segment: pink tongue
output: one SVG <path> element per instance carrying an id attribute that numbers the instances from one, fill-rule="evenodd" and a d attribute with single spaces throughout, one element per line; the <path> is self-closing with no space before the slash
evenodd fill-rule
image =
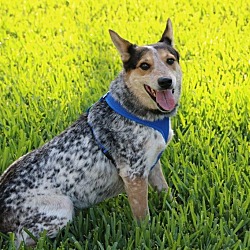
<path id="1" fill-rule="evenodd" d="M 167 90 L 161 91 L 156 91 L 156 101 L 160 106 L 163 109 L 167 111 L 170 111 L 174 109 L 175 107 L 175 102 L 174 97 L 171 89 Z"/>

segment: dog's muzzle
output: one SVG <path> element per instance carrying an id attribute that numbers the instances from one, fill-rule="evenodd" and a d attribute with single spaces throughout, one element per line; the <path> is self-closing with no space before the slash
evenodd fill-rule
<path id="1" fill-rule="evenodd" d="M 167 77 L 159 77 L 157 81 L 159 86 L 157 90 L 152 88 L 148 85 L 144 85 L 144 87 L 146 91 L 152 99 L 157 105 L 159 109 L 163 112 L 171 113 L 176 107 L 177 105 L 174 95 L 175 89 L 174 90 L 175 85 L 175 81 L 171 78 Z"/>

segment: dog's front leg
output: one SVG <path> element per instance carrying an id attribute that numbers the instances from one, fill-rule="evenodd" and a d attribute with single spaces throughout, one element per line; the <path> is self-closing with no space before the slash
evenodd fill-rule
<path id="1" fill-rule="evenodd" d="M 148 178 L 138 177 L 132 177 L 134 178 L 126 177 L 122 177 L 125 186 L 125 190 L 127 194 L 129 202 L 134 218 L 139 221 L 144 219 L 148 214 L 149 216 L 148 201 Z"/>
<path id="2" fill-rule="evenodd" d="M 149 182 L 151 186 L 155 189 L 160 192 L 160 191 L 164 191 L 168 192 L 169 187 L 162 172 L 160 161 L 158 161 L 154 168 L 151 171 L 149 175 Z M 170 193 L 170 198 L 172 198 L 171 194 Z"/>

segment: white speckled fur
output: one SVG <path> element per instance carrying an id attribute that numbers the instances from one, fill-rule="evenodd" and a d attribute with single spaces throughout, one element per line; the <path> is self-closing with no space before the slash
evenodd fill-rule
<path id="1" fill-rule="evenodd" d="M 23 239 L 29 246 L 33 243 L 31 238 L 23 231 L 24 226 L 37 237 L 42 230 L 47 230 L 48 236 L 54 237 L 60 228 L 64 227 L 74 216 L 74 207 L 85 208 L 126 191 L 134 218 L 139 220 L 148 215 L 148 183 L 160 191 L 169 189 L 161 170 L 160 162 L 151 170 L 158 157 L 172 138 L 173 132 L 170 126 L 169 137 L 167 143 L 158 131 L 130 120 L 118 114 L 110 108 L 105 101 L 100 100 L 91 107 L 88 114 L 83 114 L 74 124 L 40 148 L 25 155 L 12 164 L 2 175 L 0 179 L 0 231 L 6 233 L 11 231 L 15 233 L 17 247 Z M 172 116 L 176 113 L 181 91 L 181 72 L 179 64 L 179 54 L 173 47 L 173 34 L 170 19 L 159 43 L 146 46 L 136 46 L 125 40 L 114 32 L 110 31 L 111 38 L 120 53 L 125 68 L 111 84 L 110 89 L 112 96 L 130 112 L 142 119 L 153 121 Z M 172 110 L 163 110 L 149 94 L 144 87 L 145 83 L 156 91 L 164 91 L 163 87 L 158 85 L 158 81 L 160 77 L 172 78 L 171 89 L 176 105 Z M 101 150 L 96 138 L 111 154 L 113 161 L 106 157 Z M 143 70 L 141 65 L 146 62 L 151 65 L 149 70 Z M 170 58 L 174 59 L 173 64 L 165 61 Z"/>

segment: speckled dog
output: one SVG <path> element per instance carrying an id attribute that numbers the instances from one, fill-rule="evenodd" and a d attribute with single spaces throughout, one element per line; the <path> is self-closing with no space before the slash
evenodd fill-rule
<path id="1" fill-rule="evenodd" d="M 162 152 L 173 136 L 169 118 L 175 114 L 177 109 L 181 90 L 181 70 L 179 64 L 179 54 L 173 47 L 173 33 L 171 21 L 168 19 L 166 28 L 159 42 L 145 46 L 137 46 L 122 38 L 116 33 L 110 30 L 111 39 L 119 52 L 124 66 L 123 70 L 111 84 L 109 93 L 98 101 L 69 128 L 40 148 L 31 152 L 14 162 L 2 175 L 0 181 L 0 231 L 6 233 L 10 231 L 16 233 L 17 245 L 23 240 L 29 245 L 34 243 L 22 228 L 26 228 L 37 237 L 42 230 L 47 230 L 48 236 L 53 237 L 74 216 L 74 208 L 85 208 L 126 191 L 133 215 L 139 221 L 149 214 L 148 207 L 148 183 L 158 190 L 168 190 L 168 186 L 162 173 L 159 159 Z"/>

